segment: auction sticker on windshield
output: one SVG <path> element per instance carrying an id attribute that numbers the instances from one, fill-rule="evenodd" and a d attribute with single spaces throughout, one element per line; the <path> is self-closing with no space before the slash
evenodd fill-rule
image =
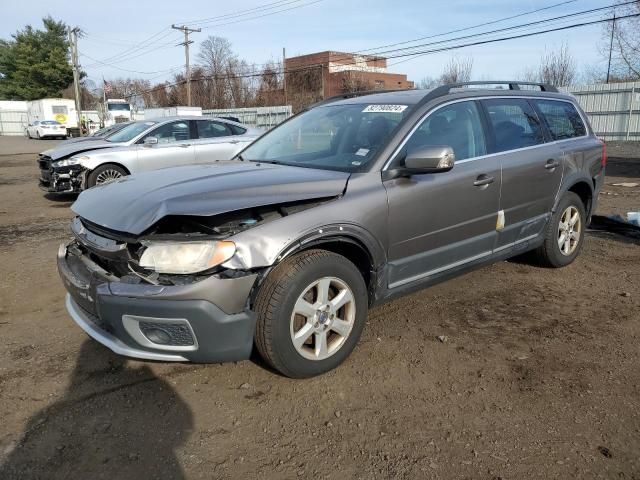
<path id="1" fill-rule="evenodd" d="M 383 104 L 379 105 L 368 105 L 363 111 L 363 113 L 401 113 L 407 109 L 408 105 L 388 105 Z"/>

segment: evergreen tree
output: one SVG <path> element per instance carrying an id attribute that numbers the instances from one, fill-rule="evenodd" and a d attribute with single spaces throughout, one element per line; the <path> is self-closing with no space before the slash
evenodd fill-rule
<path id="1" fill-rule="evenodd" d="M 69 47 L 66 24 L 59 22 L 50 17 L 43 18 L 44 30 L 37 30 L 30 26 L 12 35 L 12 40 L 0 40 L 0 99 L 25 100 L 32 100 L 48 97 L 60 97 L 63 90 L 73 82 L 73 75 L 68 55 Z"/>

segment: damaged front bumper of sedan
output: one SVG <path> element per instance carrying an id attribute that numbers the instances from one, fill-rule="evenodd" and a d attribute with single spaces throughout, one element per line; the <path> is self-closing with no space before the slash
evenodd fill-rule
<path id="1" fill-rule="evenodd" d="M 255 315 L 248 307 L 249 298 L 258 274 L 245 272 L 229 275 L 222 272 L 204 277 L 187 278 L 183 282 L 174 284 L 154 284 L 143 281 L 138 275 L 117 273 L 104 269 L 128 247 L 90 233 L 83 242 L 77 239 L 60 247 L 57 260 L 59 273 L 67 290 L 66 307 L 73 320 L 90 336 L 118 354 L 141 359 L 163 361 L 185 361 L 205 363 L 243 360 L 249 358 L 252 349 Z"/>
<path id="2" fill-rule="evenodd" d="M 40 155 L 38 162 L 40 172 L 39 187 L 43 190 L 49 193 L 78 193 L 82 191 L 85 185 L 87 171 L 81 164 L 57 167 L 49 156 Z"/>

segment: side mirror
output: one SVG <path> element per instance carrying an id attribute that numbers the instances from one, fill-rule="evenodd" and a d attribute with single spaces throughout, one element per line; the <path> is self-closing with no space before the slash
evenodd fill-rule
<path id="1" fill-rule="evenodd" d="M 158 144 L 158 138 L 153 136 L 145 138 L 144 142 L 143 142 L 145 146 L 152 146 Z"/>
<path id="2" fill-rule="evenodd" d="M 416 174 L 437 173 L 450 171 L 454 167 L 455 159 L 455 155 L 453 149 L 448 146 L 424 146 L 409 152 L 404 161 L 404 169 L 405 173 L 411 175 Z"/>

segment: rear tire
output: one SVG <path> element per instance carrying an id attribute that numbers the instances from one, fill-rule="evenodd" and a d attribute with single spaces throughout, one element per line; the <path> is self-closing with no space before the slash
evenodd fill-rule
<path id="1" fill-rule="evenodd" d="M 537 263 L 543 266 L 555 268 L 563 267 L 572 263 L 581 251 L 584 241 L 586 216 L 585 207 L 580 197 L 572 192 L 566 192 L 560 201 L 556 211 L 552 216 L 546 228 L 544 243 L 534 251 Z"/>
<path id="2" fill-rule="evenodd" d="M 87 188 L 90 188 L 96 185 L 105 184 L 128 175 L 128 172 L 118 165 L 112 164 L 106 164 L 98 167 L 90 173 L 87 179 Z"/>
<path id="3" fill-rule="evenodd" d="M 335 368 L 345 360 L 356 346 L 367 319 L 368 297 L 366 285 L 359 270 L 345 257 L 323 250 L 316 249 L 303 252 L 286 259 L 272 270 L 260 288 L 255 304 L 257 319 L 255 342 L 258 351 L 266 362 L 284 375 L 293 378 L 304 378 L 322 374 Z"/>

